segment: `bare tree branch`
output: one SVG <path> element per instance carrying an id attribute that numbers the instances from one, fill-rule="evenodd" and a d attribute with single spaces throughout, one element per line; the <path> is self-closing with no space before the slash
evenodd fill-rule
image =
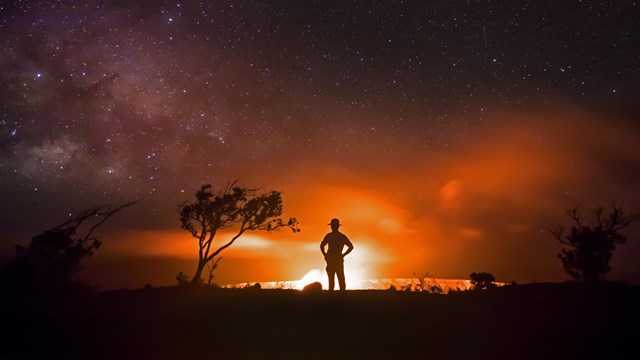
<path id="1" fill-rule="evenodd" d="M 127 202 L 113 209 L 104 212 L 100 212 L 100 208 L 95 211 L 95 215 L 102 216 L 102 220 L 93 225 L 85 236 L 84 236 L 82 241 L 85 242 L 90 238 L 92 233 L 96 229 L 112 216 L 116 213 L 125 208 L 133 205 L 137 202 Z"/>

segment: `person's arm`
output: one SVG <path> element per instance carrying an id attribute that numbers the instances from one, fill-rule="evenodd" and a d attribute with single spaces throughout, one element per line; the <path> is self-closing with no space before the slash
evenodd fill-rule
<path id="1" fill-rule="evenodd" d="M 325 247 L 327 244 L 327 238 L 325 235 L 325 237 L 322 241 L 320 245 L 320 249 L 323 255 L 324 256 L 326 257 Z"/>
<path id="2" fill-rule="evenodd" d="M 344 237 L 345 243 L 346 247 L 347 245 L 347 249 L 346 251 L 342 256 L 344 257 L 352 251 L 354 247 L 353 245 L 347 237 L 346 236 Z"/>

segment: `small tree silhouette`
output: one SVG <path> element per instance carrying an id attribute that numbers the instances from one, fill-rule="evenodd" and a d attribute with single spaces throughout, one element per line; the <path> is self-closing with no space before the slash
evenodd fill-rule
<path id="1" fill-rule="evenodd" d="M 277 191 L 262 193 L 257 189 L 251 189 L 238 186 L 233 182 L 223 190 L 213 193 L 209 184 L 202 185 L 196 193 L 196 201 L 182 206 L 179 209 L 181 228 L 187 231 L 198 240 L 199 249 L 198 254 L 198 266 L 190 284 L 198 284 L 201 280 L 202 272 L 207 264 L 225 249 L 232 245 L 245 231 L 260 230 L 269 232 L 285 227 L 290 228 L 294 233 L 299 232 L 298 223 L 294 217 L 285 222 L 280 217 L 283 211 L 283 205 L 281 193 Z M 237 232 L 227 243 L 214 250 L 212 243 L 219 230 L 226 229 L 237 226 Z"/>
<path id="2" fill-rule="evenodd" d="M 611 269 L 610 264 L 616 245 L 625 243 L 627 238 L 620 232 L 625 228 L 638 219 L 636 215 L 625 215 L 623 209 L 613 203 L 609 208 L 599 207 L 593 210 L 593 215 L 591 219 L 585 219 L 579 212 L 577 207 L 570 210 L 566 213 L 574 222 L 569 234 L 565 234 L 565 229 L 559 226 L 551 230 L 551 234 L 558 242 L 569 247 L 561 250 L 558 255 L 566 272 L 577 281 L 592 282 L 602 280 Z"/>
<path id="3" fill-rule="evenodd" d="M 177 285 L 180 286 L 185 286 L 189 285 L 189 280 L 188 276 L 181 271 L 176 275 Z"/>
<path id="4" fill-rule="evenodd" d="M 473 286 L 473 290 L 482 290 L 494 287 L 496 286 L 495 281 L 495 277 L 491 273 L 485 272 L 480 272 L 478 273 L 474 272 L 470 274 L 471 283 Z"/>
<path id="5" fill-rule="evenodd" d="M 73 218 L 32 238 L 31 242 L 28 247 L 16 246 L 17 257 L 6 265 L 3 271 L 3 281 L 8 281 L 12 287 L 41 291 L 54 291 L 71 284 L 72 277 L 79 268 L 79 263 L 83 258 L 91 256 L 100 246 L 102 242 L 98 237 L 94 235 L 95 230 L 112 216 L 121 210 L 134 204 L 134 202 L 129 202 L 114 208 L 96 208 L 85 211 Z M 85 229 L 87 231 L 82 234 L 81 229 Z"/>
<path id="6" fill-rule="evenodd" d="M 429 272 L 413 272 L 413 278 L 411 283 L 401 288 L 405 291 L 426 292 L 440 294 L 444 293 L 444 291 L 440 285 L 437 282 L 433 274 Z"/>
<path id="7" fill-rule="evenodd" d="M 213 279 L 215 276 L 214 272 L 217 268 L 219 263 L 222 258 L 223 257 L 220 257 L 214 261 L 212 260 L 207 266 L 209 272 L 208 276 L 207 285 L 210 286 L 217 286 L 214 282 L 213 284 Z"/>

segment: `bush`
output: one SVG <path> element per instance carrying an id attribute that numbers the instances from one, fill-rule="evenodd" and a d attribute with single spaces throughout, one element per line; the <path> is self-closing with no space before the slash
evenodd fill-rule
<path id="1" fill-rule="evenodd" d="M 474 272 L 470 274 L 471 282 L 473 286 L 472 290 L 482 290 L 494 287 L 496 287 L 495 281 L 495 277 L 491 273 L 485 272 L 480 272 L 478 273 Z"/>

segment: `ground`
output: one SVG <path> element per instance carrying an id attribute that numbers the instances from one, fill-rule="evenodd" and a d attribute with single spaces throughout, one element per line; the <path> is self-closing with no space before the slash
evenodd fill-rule
<path id="1" fill-rule="evenodd" d="M 585 359 L 640 358 L 640 352 L 637 348 L 640 287 L 609 283 L 589 286 L 575 283 L 550 283 L 509 286 L 478 292 L 468 292 L 446 295 L 384 291 L 361 291 L 306 293 L 290 290 L 156 288 L 99 293 L 44 302 L 36 299 L 17 302 L 5 299 L 1 309 L 3 334 L 0 344 L 0 358 L 131 359 L 265 359 L 381 359 L 432 358 L 477 359 Z"/>

